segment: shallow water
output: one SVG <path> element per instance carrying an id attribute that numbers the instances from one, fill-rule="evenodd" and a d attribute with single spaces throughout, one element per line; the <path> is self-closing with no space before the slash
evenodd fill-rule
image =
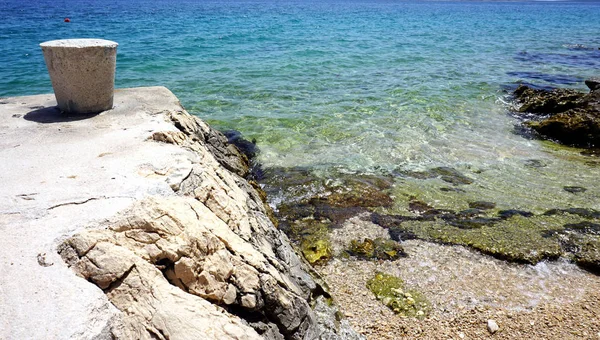
<path id="1" fill-rule="evenodd" d="M 599 160 L 578 155 L 578 150 L 525 138 L 514 133 L 515 119 L 507 114 L 506 89 L 521 82 L 542 86 L 567 86 L 584 90 L 583 79 L 597 74 L 600 67 L 600 2 L 449 2 L 343 1 L 222 1 L 218 2 L 154 0 L 114 1 L 35 1 L 0 0 L 0 97 L 51 92 L 51 88 L 38 44 L 46 40 L 77 37 L 101 37 L 119 42 L 116 87 L 162 85 L 171 88 L 188 110 L 220 128 L 240 130 L 246 137 L 257 140 L 262 151 L 259 159 L 267 167 L 305 167 L 322 171 L 377 172 L 388 173 L 395 170 L 422 170 L 438 166 L 454 167 L 476 181 L 465 189 L 467 196 L 492 201 L 503 207 L 539 211 L 559 207 L 600 208 L 596 180 L 600 174 Z M 401 190 L 413 190 L 434 206 L 449 206 L 458 200 L 453 195 L 439 195 L 437 181 L 401 179 Z M 575 194 L 564 191 L 563 186 L 587 187 L 587 192 Z"/>

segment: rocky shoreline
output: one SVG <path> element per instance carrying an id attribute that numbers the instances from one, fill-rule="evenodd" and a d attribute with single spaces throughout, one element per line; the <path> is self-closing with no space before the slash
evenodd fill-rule
<path id="1" fill-rule="evenodd" d="M 600 211 L 588 207 L 560 206 L 540 211 L 529 211 L 520 207 L 508 208 L 500 202 L 462 198 L 449 209 L 437 197 L 460 197 L 477 184 L 477 171 L 469 175 L 448 166 L 418 171 L 399 169 L 390 174 L 352 174 L 342 171 L 324 176 L 313 170 L 298 168 L 260 169 L 259 181 L 265 190 L 280 226 L 296 247 L 330 285 L 333 295 L 355 328 L 370 339 L 394 339 L 399 337 L 454 338 L 482 338 L 491 336 L 507 339 L 529 336 L 548 338 L 595 338 L 600 336 L 600 325 L 596 321 L 599 315 L 594 310 L 600 285 L 597 275 L 600 271 Z M 539 137 L 574 146 L 596 148 L 598 116 L 598 88 L 594 79 L 587 81 L 591 91 L 588 95 L 568 90 L 545 91 L 521 87 L 514 94 L 521 112 L 517 114 Z M 557 135 L 536 126 L 553 125 L 563 116 L 568 118 Z M 415 189 L 418 183 L 431 183 L 442 193 L 437 196 Z M 575 195 L 586 192 L 586 187 L 564 186 L 563 191 Z M 524 165 L 533 169 L 543 166 L 532 160 Z M 486 282 L 480 287 L 474 280 Z"/>
<path id="2" fill-rule="evenodd" d="M 476 201 L 463 211 L 436 209 L 414 196 L 392 197 L 393 176 L 340 174 L 333 179 L 323 178 L 305 169 L 265 169 L 266 178 L 261 181 L 269 195 L 281 228 L 330 286 L 332 295 L 355 328 L 369 339 L 390 339 L 420 337 L 435 339 L 493 338 L 510 339 L 526 336 L 538 336 L 542 338 L 595 338 L 600 331 L 600 326 L 595 308 L 600 280 L 597 275 L 577 268 L 571 261 L 592 272 L 597 271 L 598 255 L 581 253 L 587 245 L 592 252 L 599 249 L 595 231 L 563 227 L 564 219 L 596 218 L 594 212 L 585 210 L 551 211 L 540 215 L 525 211 L 500 209 L 492 202 Z M 423 181 L 436 180 L 449 184 L 448 189 L 461 190 L 476 182 L 457 171 L 449 169 L 435 169 L 429 173 L 418 175 Z M 406 210 L 404 215 L 387 214 L 385 209 L 397 209 L 392 199 L 399 200 Z M 583 262 L 584 257 L 592 261 L 592 267 Z M 555 228 L 557 232 L 543 232 Z M 416 175 L 403 172 L 402 176 Z"/>
<path id="3" fill-rule="evenodd" d="M 495 202 L 461 197 L 478 183 L 477 173 L 441 166 L 418 171 L 399 169 L 388 174 L 353 174 L 341 171 L 324 176 L 309 168 L 263 168 L 256 161 L 258 147 L 233 130 L 222 134 L 186 112 L 166 88 L 117 90 L 117 108 L 97 116 L 66 119 L 54 111 L 50 96 L 7 98 L 1 103 L 4 144 L 3 182 L 9 183 L 0 212 L 0 227 L 8 233 L 2 241 L 1 264 L 8 275 L 0 279 L 4 331 L 0 338 L 188 339 L 200 336 L 223 339 L 395 339 L 399 337 L 454 338 L 512 338 L 526 336 L 581 338 L 600 336 L 597 307 L 600 270 L 600 211 L 581 207 L 557 207 L 543 211 L 529 211 Z M 597 118 L 599 88 L 591 82 L 589 95 L 565 90 L 543 91 L 520 87 L 515 93 L 525 124 L 531 128 L 563 115 Z M 431 183 L 440 196 L 456 198 L 453 209 L 414 187 Z M 50 315 L 35 329 L 25 311 Z M 571 143 L 569 137 L 561 143 L 595 148 L 594 139 Z M 580 195 L 586 188 L 565 185 L 564 192 Z M 48 149 L 37 151 L 38 134 Z M 26 288 L 13 283 L 36 281 Z M 553 136 L 540 132 L 541 137 L 559 140 Z M 24 226 L 25 234 L 15 229 L 16 225 Z M 65 139 L 72 147 L 65 154 Z"/>
<path id="4" fill-rule="evenodd" d="M 514 109 L 515 115 L 524 120 L 524 126 L 530 129 L 542 138 L 552 140 L 566 145 L 589 148 L 600 148 L 600 78 L 590 78 L 584 82 L 590 90 L 589 94 L 567 89 L 555 89 L 551 90 L 535 89 L 521 84 L 513 93 L 517 105 Z"/>
<path id="5" fill-rule="evenodd" d="M 504 209 L 496 206 L 496 202 L 480 201 L 469 201 L 464 209 L 458 210 L 437 207 L 432 203 L 424 202 L 417 192 L 409 192 L 404 196 L 393 195 L 393 187 L 403 186 L 393 182 L 406 177 L 420 181 L 438 181 L 449 184 L 439 189 L 460 192 L 465 190 L 475 181 L 452 168 L 436 168 L 425 172 L 400 172 L 396 175 L 361 175 L 339 174 L 333 179 L 323 179 L 306 170 L 298 169 L 279 169 L 270 171 L 272 177 L 265 179 L 263 183 L 270 197 L 286 193 L 285 197 L 276 204 L 275 208 L 280 227 L 299 248 L 306 258 L 313 264 L 327 262 L 333 255 L 328 235 L 351 218 L 360 215 L 362 219 L 380 226 L 389 232 L 390 240 L 374 239 L 347 239 L 344 255 L 382 260 L 393 260 L 402 255 L 402 241 L 416 239 L 450 245 L 462 245 L 509 262 L 535 264 L 545 260 L 570 259 L 582 267 L 594 273 L 600 272 L 600 211 L 584 208 L 557 208 L 538 213 L 517 209 Z M 578 191 L 570 187 L 564 190 Z"/>
<path id="6" fill-rule="evenodd" d="M 44 338 L 67 339 L 193 339 L 200 337 L 222 339 L 361 339 L 340 316 L 320 276 L 293 250 L 284 234 L 275 227 L 260 188 L 246 179 L 249 173 L 248 160 L 224 136 L 184 110 L 172 93 L 164 87 L 118 90 L 115 95 L 115 109 L 87 117 L 66 117 L 56 110 L 51 95 L 5 98 L 0 108 L 3 131 L 2 160 L 2 182 L 7 183 L 0 212 L 0 225 L 5 234 L 0 244 L 3 275 L 0 281 L 1 320 L 0 339 Z M 30 136 L 42 136 L 45 147 L 39 151 L 38 139 Z M 31 277 L 46 277 L 42 281 Z"/>

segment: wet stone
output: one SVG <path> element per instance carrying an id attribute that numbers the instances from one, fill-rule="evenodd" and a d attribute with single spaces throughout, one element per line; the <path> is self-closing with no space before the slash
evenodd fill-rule
<path id="1" fill-rule="evenodd" d="M 596 210 L 583 208 L 569 208 L 567 209 L 552 209 L 545 212 L 544 215 L 549 216 L 564 214 L 569 214 L 576 215 L 582 217 L 591 219 L 596 218 L 600 218 L 600 212 Z"/>
<path id="2" fill-rule="evenodd" d="M 518 216 L 528 217 L 532 217 L 534 214 L 530 212 L 526 211 L 510 209 L 508 210 L 502 210 L 498 212 L 498 216 L 503 219 L 507 219 L 513 216 L 520 215 Z"/>
<path id="3" fill-rule="evenodd" d="M 229 143 L 234 145 L 245 155 L 250 159 L 254 158 L 258 155 L 259 151 L 255 138 L 251 141 L 247 140 L 243 136 L 240 131 L 234 130 L 227 130 L 222 133 L 227 137 Z"/>
<path id="4" fill-rule="evenodd" d="M 520 85 L 513 93 L 519 103 L 520 103 L 519 112 L 527 113 L 550 114 L 564 112 L 577 106 L 575 102 L 583 97 L 583 94 L 573 90 L 560 89 L 546 90 L 534 89 L 524 85 Z"/>
<path id="5" fill-rule="evenodd" d="M 520 127 L 534 131 L 539 137 L 567 145 L 589 148 L 599 147 L 600 143 L 600 91 L 596 90 L 589 93 L 581 93 L 574 90 L 566 89 L 541 90 L 521 85 L 513 93 L 519 106 L 515 115 L 525 120 Z"/>
<path id="6" fill-rule="evenodd" d="M 577 223 L 565 224 L 564 226 L 565 230 L 578 232 L 581 233 L 587 234 L 600 235 L 600 224 L 591 222 L 589 221 L 583 221 L 579 223 Z"/>
<path id="7" fill-rule="evenodd" d="M 464 175 L 457 170 L 449 167 L 438 167 L 423 171 L 402 171 L 396 172 L 401 175 L 418 179 L 428 179 L 439 178 L 444 181 L 451 184 L 456 185 L 465 185 L 472 184 L 474 180 Z"/>
<path id="8" fill-rule="evenodd" d="M 563 189 L 568 192 L 575 194 L 576 193 L 582 193 L 586 191 L 587 191 L 587 189 L 583 187 L 575 186 L 564 186 Z"/>
<path id="9" fill-rule="evenodd" d="M 362 242 L 355 240 L 351 240 L 349 249 L 348 250 L 349 254 L 354 256 L 369 259 L 394 260 L 406 256 L 403 247 L 398 242 L 381 238 L 371 239 L 365 238 Z"/>
<path id="10" fill-rule="evenodd" d="M 430 311 L 430 304 L 420 292 L 406 288 L 403 279 L 384 273 L 376 273 L 374 277 L 368 280 L 367 286 L 379 301 L 380 301 L 395 313 L 407 317 L 415 317 L 420 319 L 425 318 Z"/>
<path id="11" fill-rule="evenodd" d="M 586 86 L 591 90 L 589 91 L 595 91 L 600 90 L 600 77 L 593 77 L 586 80 L 585 81 Z"/>
<path id="12" fill-rule="evenodd" d="M 409 203 L 408 206 L 408 210 L 412 212 L 420 214 L 433 210 L 434 208 L 422 201 L 416 199 L 412 199 Z"/>
<path id="13" fill-rule="evenodd" d="M 585 269 L 598 275 L 600 275 L 600 241 L 596 239 L 597 240 L 590 241 L 583 243 L 579 252 L 575 256 L 575 262 L 581 267 Z"/>
<path id="14" fill-rule="evenodd" d="M 472 208 L 482 210 L 487 210 L 494 209 L 496 206 L 496 204 L 492 202 L 482 201 L 475 201 L 473 202 L 469 202 L 469 207 Z"/>
<path id="15" fill-rule="evenodd" d="M 542 168 L 547 166 L 547 165 L 544 161 L 535 159 L 530 159 L 525 161 L 525 165 L 526 167 L 535 168 Z"/>

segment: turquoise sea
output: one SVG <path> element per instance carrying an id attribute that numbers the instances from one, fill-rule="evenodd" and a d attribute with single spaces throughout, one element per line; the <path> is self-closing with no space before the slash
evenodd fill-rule
<path id="1" fill-rule="evenodd" d="M 52 90 L 38 43 L 59 38 L 96 37 L 119 42 L 116 87 L 164 85 L 173 91 L 189 111 L 221 129 L 237 129 L 250 139 L 256 139 L 261 150 L 260 161 L 267 167 L 303 167 L 326 173 L 332 170 L 347 172 L 391 172 L 399 170 L 420 170 L 441 166 L 453 167 L 476 181 L 464 195 L 497 202 L 499 206 L 539 211 L 550 208 L 575 206 L 600 209 L 599 159 L 580 155 L 579 150 L 523 137 L 514 131 L 517 120 L 508 114 L 507 90 L 522 82 L 544 87 L 569 87 L 585 90 L 583 79 L 600 74 L 600 2 L 563 2 L 395 1 L 381 0 L 267 1 L 134 0 L 130 1 L 0 0 L 0 97 L 46 93 Z M 405 188 L 424 191 L 423 198 L 440 206 L 452 206 L 454 197 L 428 194 L 427 182 L 407 182 Z M 589 189 L 576 195 L 563 190 L 563 186 L 580 186 Z"/>

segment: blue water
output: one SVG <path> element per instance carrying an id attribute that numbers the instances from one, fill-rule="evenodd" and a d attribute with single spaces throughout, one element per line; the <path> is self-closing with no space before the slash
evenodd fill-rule
<path id="1" fill-rule="evenodd" d="M 600 74 L 600 2 L 471 2 L 335 1 L 224 1 L 212 2 L 185 0 L 81 1 L 42 1 L 0 0 L 0 96 L 48 93 L 52 90 L 38 43 L 59 38 L 96 37 L 119 42 L 116 87 L 164 85 L 173 91 L 188 110 L 221 129 L 233 128 L 258 141 L 265 166 L 296 166 L 347 171 L 391 171 L 395 169 L 422 169 L 435 166 L 452 166 L 475 178 L 479 183 L 473 195 L 509 202 L 512 207 L 545 207 L 547 198 L 552 196 L 553 204 L 597 206 L 600 193 L 594 184 L 600 173 L 597 166 L 579 156 L 578 150 L 556 147 L 550 143 L 528 140 L 514 133 L 515 120 L 507 114 L 506 90 L 518 83 L 585 89 L 583 79 Z M 562 192 L 561 185 L 587 186 L 589 190 L 578 197 Z M 524 166 L 529 159 L 540 159 L 548 166 L 534 171 Z"/>

